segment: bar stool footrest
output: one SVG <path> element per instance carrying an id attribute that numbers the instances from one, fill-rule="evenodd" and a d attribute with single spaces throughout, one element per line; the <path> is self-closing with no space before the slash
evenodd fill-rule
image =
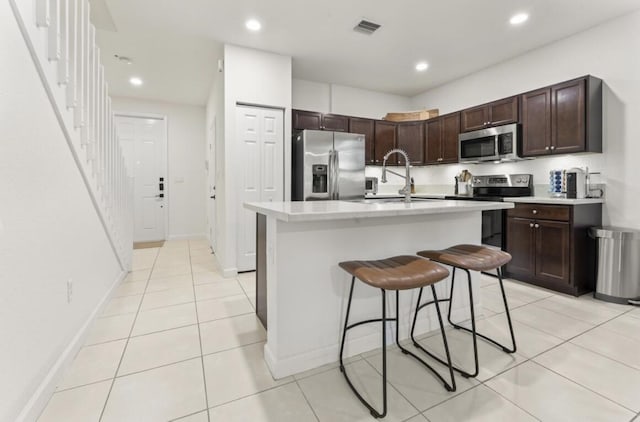
<path id="1" fill-rule="evenodd" d="M 512 354 L 516 352 L 515 348 L 509 348 L 506 346 L 487 336 L 476 331 L 475 335 L 483 339 L 488 342 L 489 342 L 498 347 L 506 353 Z M 462 330 L 469 333 L 473 334 L 473 331 L 466 327 L 453 323 L 449 319 L 449 322 L 454 329 Z"/>

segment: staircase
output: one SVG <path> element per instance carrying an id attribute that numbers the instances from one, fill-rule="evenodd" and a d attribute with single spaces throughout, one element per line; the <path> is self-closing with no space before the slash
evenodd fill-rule
<path id="1" fill-rule="evenodd" d="M 105 80 L 104 68 L 100 59 L 100 50 L 96 43 L 96 30 L 90 21 L 90 5 L 88 0 L 9 0 L 12 9 L 64 135 L 113 250 L 123 270 L 131 270 L 133 223 L 133 180 L 128 177 L 122 152 L 115 129 L 108 84 Z"/>

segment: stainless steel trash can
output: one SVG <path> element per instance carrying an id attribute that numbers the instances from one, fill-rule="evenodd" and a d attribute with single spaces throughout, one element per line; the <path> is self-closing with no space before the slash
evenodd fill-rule
<path id="1" fill-rule="evenodd" d="M 616 227 L 591 227 L 588 234 L 597 240 L 598 250 L 597 275 L 595 297 L 604 301 L 627 304 L 629 300 L 640 298 L 640 231 L 636 230 Z"/>

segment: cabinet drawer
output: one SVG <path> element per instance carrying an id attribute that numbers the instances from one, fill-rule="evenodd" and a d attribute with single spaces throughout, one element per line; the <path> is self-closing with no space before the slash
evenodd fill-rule
<path id="1" fill-rule="evenodd" d="M 526 203 L 516 203 L 514 208 L 508 210 L 508 217 L 515 217 L 550 220 L 565 221 L 570 221 L 571 211 L 571 207 L 569 206 L 546 205 Z"/>

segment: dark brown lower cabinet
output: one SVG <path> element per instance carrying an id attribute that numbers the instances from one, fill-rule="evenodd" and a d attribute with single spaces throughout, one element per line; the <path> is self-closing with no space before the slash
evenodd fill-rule
<path id="1" fill-rule="evenodd" d="M 569 223 L 565 222 L 547 221 L 542 220 L 534 222 L 536 245 L 535 258 L 536 256 L 535 273 L 538 278 L 550 283 L 556 283 L 560 285 L 568 285 L 570 278 L 570 248 L 571 250 L 570 238 L 571 232 Z"/>
<path id="2" fill-rule="evenodd" d="M 594 289 L 596 269 L 595 241 L 588 237 L 588 227 L 601 225 L 601 204 L 567 205 L 560 206 L 525 203 L 520 203 L 507 212 L 506 237 L 506 249 L 512 256 L 512 260 L 506 266 L 505 273 L 508 277 L 576 296 L 590 291 Z"/>

